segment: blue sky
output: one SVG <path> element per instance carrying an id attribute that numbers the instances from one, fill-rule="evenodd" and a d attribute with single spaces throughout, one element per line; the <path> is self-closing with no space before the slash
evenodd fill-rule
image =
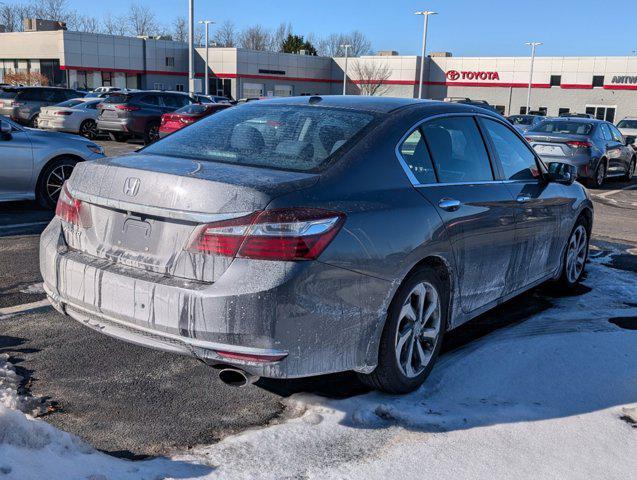
<path id="1" fill-rule="evenodd" d="M 425 1 L 403 0 L 195 0 L 196 19 L 206 18 L 219 21 L 232 20 L 239 28 L 256 23 L 273 28 L 284 22 L 292 22 L 295 33 L 304 34 L 311 32 L 320 37 L 330 33 L 359 29 L 371 39 L 374 49 L 392 49 L 404 54 L 417 54 L 420 50 L 422 19 L 412 14 L 415 10 L 429 9 L 440 13 L 431 18 L 427 51 L 450 51 L 457 56 L 489 56 L 526 55 L 529 48 L 523 45 L 525 41 L 534 40 L 545 42 L 537 53 L 541 55 L 630 55 L 637 47 L 635 20 L 635 0 L 616 0 L 610 4 L 592 0 L 514 1 L 431 0 Z M 84 0 L 69 0 L 70 5 L 83 13 L 98 16 L 109 10 L 114 14 L 126 11 L 131 0 L 88 1 Z M 187 0 L 140 0 L 141 3 L 153 9 L 161 23 L 169 24 L 174 17 L 187 14 Z"/>

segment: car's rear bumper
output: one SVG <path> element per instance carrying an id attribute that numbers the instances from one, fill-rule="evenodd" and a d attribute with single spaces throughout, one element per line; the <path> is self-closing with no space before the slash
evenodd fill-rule
<path id="1" fill-rule="evenodd" d="M 95 330 L 126 341 L 170 352 L 195 356 L 210 364 L 224 364 L 237 366 L 254 375 L 277 378 L 300 377 L 348 370 L 371 371 L 377 362 L 377 345 L 386 313 L 386 302 L 391 288 L 389 282 L 317 262 L 273 262 L 236 259 L 213 285 L 174 278 L 121 265 L 106 259 L 92 257 L 71 249 L 66 245 L 65 234 L 78 235 L 56 217 L 42 234 L 40 249 L 40 266 L 46 290 L 54 305 L 61 311 Z M 219 351 L 253 355 L 286 355 L 281 360 L 256 362 L 223 356 Z"/>
<path id="2" fill-rule="evenodd" d="M 586 179 L 594 177 L 595 169 L 596 166 L 589 156 L 576 156 L 578 157 L 566 156 L 540 155 L 540 158 L 547 164 L 554 162 L 564 163 L 576 167 L 578 178 L 582 178 Z"/>
<path id="3" fill-rule="evenodd" d="M 49 118 L 38 118 L 38 128 L 45 130 L 49 130 L 56 131 L 74 133 L 78 133 L 78 128 L 62 120 L 53 119 Z"/>

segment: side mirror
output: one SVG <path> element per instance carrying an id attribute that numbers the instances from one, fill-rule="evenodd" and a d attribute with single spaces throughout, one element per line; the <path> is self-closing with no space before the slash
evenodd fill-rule
<path id="1" fill-rule="evenodd" d="M 561 184 L 570 185 L 574 183 L 577 177 L 577 168 L 574 166 L 569 164 L 557 162 L 552 162 L 548 164 L 548 173 L 547 178 L 549 182 L 559 183 Z"/>
<path id="2" fill-rule="evenodd" d="M 0 138 L 3 140 L 9 140 L 12 138 L 11 131 L 12 133 L 12 128 L 10 124 L 4 120 L 0 120 Z"/>

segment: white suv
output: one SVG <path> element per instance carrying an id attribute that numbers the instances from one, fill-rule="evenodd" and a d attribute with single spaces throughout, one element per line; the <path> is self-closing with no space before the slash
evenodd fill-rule
<path id="1" fill-rule="evenodd" d="M 637 117 L 628 117 L 618 122 L 617 127 L 625 138 L 627 144 L 632 146 L 633 148 L 637 150 Z"/>

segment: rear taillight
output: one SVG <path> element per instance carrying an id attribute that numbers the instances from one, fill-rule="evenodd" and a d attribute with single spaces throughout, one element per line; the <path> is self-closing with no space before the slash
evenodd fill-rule
<path id="1" fill-rule="evenodd" d="M 67 116 L 72 114 L 74 112 L 66 111 L 57 111 L 53 114 L 61 116 Z"/>
<path id="2" fill-rule="evenodd" d="M 591 143 L 587 141 L 568 141 L 567 144 L 568 145 L 573 148 L 588 148 L 592 147 L 592 143 Z"/>
<path id="3" fill-rule="evenodd" d="M 257 212 L 247 216 L 205 225 L 199 229 L 188 250 L 205 254 L 256 259 L 289 261 L 312 260 L 318 258 L 340 230 L 345 220 L 345 214 L 313 208 L 291 208 Z"/>
<path id="4" fill-rule="evenodd" d="M 530 137 L 525 137 L 525 138 L 529 143 L 533 141 L 534 140 Z"/>
<path id="5" fill-rule="evenodd" d="M 179 116 L 179 121 L 184 124 L 190 124 L 194 123 L 196 119 L 194 117 L 182 116 L 180 118 Z"/>
<path id="6" fill-rule="evenodd" d="M 131 111 L 135 111 L 140 110 L 140 107 L 135 106 L 131 105 L 115 105 L 115 107 L 116 109 L 130 112 Z"/>
<path id="7" fill-rule="evenodd" d="M 88 216 L 82 212 L 82 202 L 72 197 L 68 190 L 66 182 L 61 189 L 56 208 L 55 214 L 62 220 L 70 224 L 85 228 L 90 227 L 90 222 Z"/>

